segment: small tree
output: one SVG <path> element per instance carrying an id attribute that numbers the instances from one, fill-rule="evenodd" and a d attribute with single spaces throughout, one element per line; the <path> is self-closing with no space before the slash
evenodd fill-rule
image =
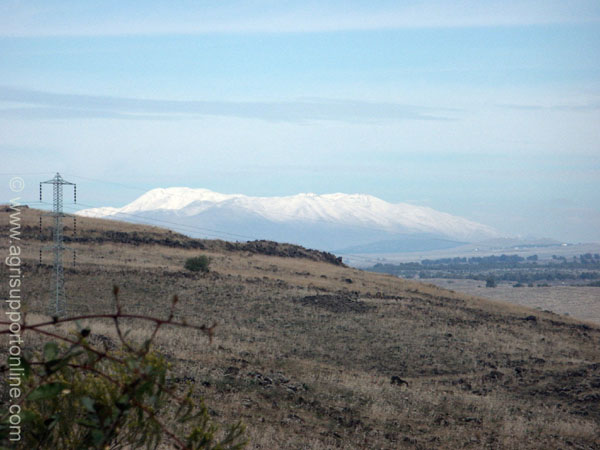
<path id="1" fill-rule="evenodd" d="M 208 272 L 209 270 L 210 258 L 205 255 L 201 255 L 197 257 L 188 258 L 185 263 L 184 267 L 188 270 L 195 272 Z"/>
<path id="2" fill-rule="evenodd" d="M 497 287 L 497 284 L 495 279 L 493 276 L 489 276 L 486 280 L 486 287 L 489 288 L 493 288 Z"/>

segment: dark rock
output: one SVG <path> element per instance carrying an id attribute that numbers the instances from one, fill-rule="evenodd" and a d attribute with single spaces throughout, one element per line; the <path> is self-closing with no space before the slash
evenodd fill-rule
<path id="1" fill-rule="evenodd" d="M 392 375 L 390 382 L 393 386 L 394 384 L 399 385 L 406 385 L 408 388 L 408 383 L 407 381 L 400 378 L 399 376 L 395 375 L 393 377 Z"/>
<path id="2" fill-rule="evenodd" d="M 356 295 L 354 294 L 340 292 L 337 294 L 327 294 L 307 296 L 295 299 L 292 300 L 305 306 L 313 306 L 322 308 L 330 311 L 339 313 L 348 312 L 362 313 L 373 309 L 374 307 L 356 299 Z"/>
<path id="3" fill-rule="evenodd" d="M 228 376 L 234 376 L 238 374 L 239 372 L 239 368 L 233 366 L 229 366 L 225 371 L 225 375 Z"/>
<path id="4" fill-rule="evenodd" d="M 490 380 L 499 380 L 503 378 L 504 376 L 505 375 L 501 372 L 496 370 L 493 370 L 488 373 L 488 374 L 484 376 L 485 379 Z"/>

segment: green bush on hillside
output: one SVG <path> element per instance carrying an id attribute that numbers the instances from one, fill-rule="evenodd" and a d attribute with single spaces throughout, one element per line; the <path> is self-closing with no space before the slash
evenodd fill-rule
<path id="1" fill-rule="evenodd" d="M 195 272 L 208 272 L 209 270 L 210 258 L 205 255 L 201 255 L 197 257 L 188 258 L 185 263 L 184 267 L 188 270 Z"/>

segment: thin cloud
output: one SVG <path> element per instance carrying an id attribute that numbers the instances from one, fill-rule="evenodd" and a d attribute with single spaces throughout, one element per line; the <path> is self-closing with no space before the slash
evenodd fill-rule
<path id="1" fill-rule="evenodd" d="M 0 118 L 5 119 L 30 120 L 38 120 L 93 119 L 109 119 L 132 120 L 176 120 L 183 117 L 167 114 L 149 114 L 136 113 L 132 114 L 98 110 L 90 110 L 75 108 L 59 108 L 37 107 L 28 107 L 0 108 Z"/>
<path id="2" fill-rule="evenodd" d="M 527 111 L 557 111 L 580 112 L 600 111 L 600 101 L 596 101 L 583 104 L 572 104 L 552 105 L 518 104 L 503 104 L 497 105 L 503 108 Z"/>
<path id="3" fill-rule="evenodd" d="M 0 7 L 0 36 L 104 36 L 172 34 L 239 33 L 294 33 L 413 28 L 477 27 L 543 25 L 562 23 L 598 23 L 600 19 L 600 8 L 595 0 L 554 1 L 550 0 L 441 0 L 398 2 L 335 1 L 331 2 L 306 1 L 302 2 L 242 1 L 224 1 L 201 5 L 157 0 L 146 2 L 144 8 L 128 5 L 124 2 L 109 1 L 63 2 L 47 0 L 27 3 L 10 1 Z"/>
<path id="4" fill-rule="evenodd" d="M 171 120 L 181 118 L 196 118 L 206 116 L 218 116 L 259 119 L 271 121 L 296 122 L 326 120 L 356 122 L 391 120 L 455 120 L 445 115 L 439 115 L 438 111 L 452 111 L 403 104 L 352 100 L 336 100 L 316 99 L 295 101 L 267 102 L 186 101 L 156 100 L 103 96 L 63 94 L 0 86 L 0 101 L 12 104 L 0 110 L 0 117 L 20 119 L 56 119 L 99 118 Z"/>

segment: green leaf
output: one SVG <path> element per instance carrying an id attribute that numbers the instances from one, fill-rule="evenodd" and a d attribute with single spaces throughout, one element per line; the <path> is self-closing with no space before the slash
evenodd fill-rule
<path id="1" fill-rule="evenodd" d="M 94 400 L 89 397 L 85 396 L 80 399 L 82 404 L 86 410 L 88 410 L 90 412 L 95 412 L 94 403 L 95 403 Z"/>
<path id="2" fill-rule="evenodd" d="M 125 394 L 121 395 L 115 403 L 115 404 L 119 410 L 125 410 L 130 408 L 131 407 L 129 395 Z"/>
<path id="3" fill-rule="evenodd" d="M 20 414 L 21 419 L 21 423 L 31 423 L 37 420 L 41 419 L 40 415 L 34 412 L 27 410 L 22 410 Z"/>
<path id="4" fill-rule="evenodd" d="M 57 424 L 60 418 L 59 414 L 55 414 L 43 421 L 43 423 L 47 430 L 50 430 L 54 428 Z"/>
<path id="5" fill-rule="evenodd" d="M 20 376 L 24 379 L 28 379 L 31 375 L 31 366 L 27 360 L 26 358 L 19 358 L 19 363 L 16 367 L 23 370 L 20 372 Z"/>
<path id="6" fill-rule="evenodd" d="M 127 368 L 132 371 L 139 368 L 140 366 L 140 361 L 134 358 L 127 358 L 126 361 Z"/>
<path id="7" fill-rule="evenodd" d="M 98 424 L 94 422 L 82 419 L 78 420 L 77 420 L 74 422 L 85 427 L 90 428 L 97 428 L 98 426 Z"/>
<path id="8" fill-rule="evenodd" d="M 93 429 L 91 432 L 91 434 L 92 440 L 95 445 L 98 445 L 102 443 L 104 439 L 104 435 L 103 432 L 97 429 Z"/>
<path id="9" fill-rule="evenodd" d="M 31 401 L 36 401 L 56 397 L 67 385 L 63 383 L 54 382 L 42 385 L 35 389 L 27 398 Z"/>
<path id="10" fill-rule="evenodd" d="M 59 348 L 56 342 L 49 342 L 44 345 L 44 348 L 43 353 L 45 361 L 49 361 L 53 360 L 57 357 L 59 352 Z"/>
<path id="11" fill-rule="evenodd" d="M 152 392 L 153 385 L 153 380 L 149 380 L 139 385 L 135 392 L 137 398 L 140 398 L 146 394 Z"/>
<path id="12" fill-rule="evenodd" d="M 68 365 L 70 360 L 76 357 L 84 352 L 81 351 L 70 354 L 67 354 L 65 357 L 56 359 L 46 362 L 45 365 L 48 373 L 56 372 Z"/>
<path id="13" fill-rule="evenodd" d="M 87 355 L 88 359 L 88 365 L 93 367 L 95 364 L 99 359 L 98 355 L 92 351 L 86 348 L 85 351 Z"/>

